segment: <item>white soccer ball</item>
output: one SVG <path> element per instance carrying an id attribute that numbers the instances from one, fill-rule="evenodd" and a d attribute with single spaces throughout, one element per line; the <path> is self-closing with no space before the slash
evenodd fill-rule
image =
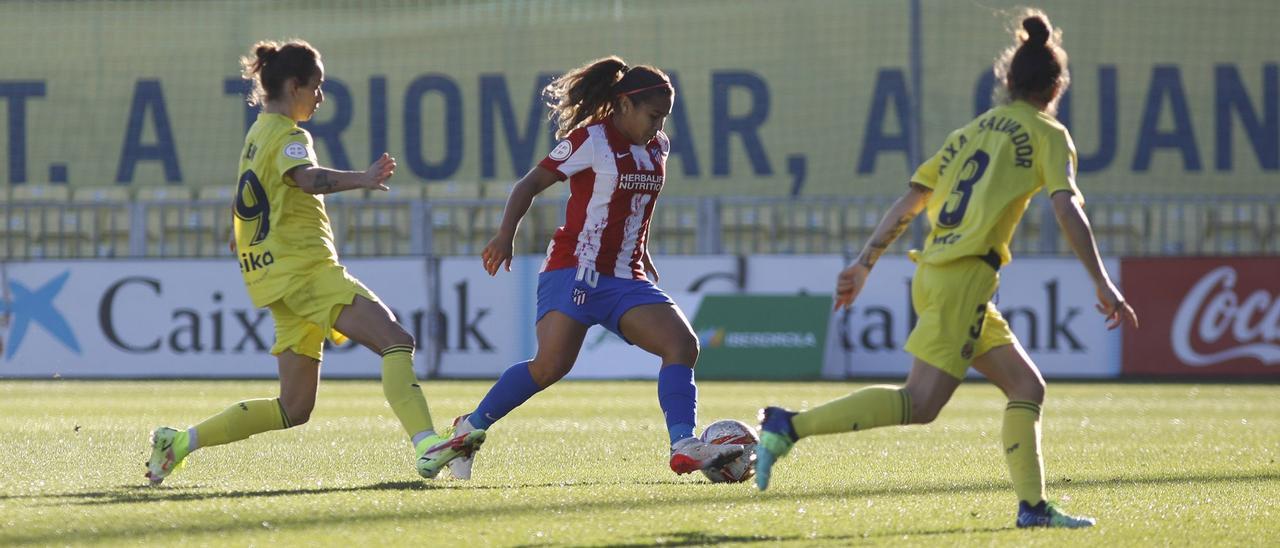
<path id="1" fill-rule="evenodd" d="M 708 444 L 739 444 L 744 445 L 746 450 L 741 456 L 718 468 L 703 470 L 703 474 L 714 483 L 733 483 L 742 482 L 752 477 L 754 470 L 754 451 L 759 438 L 755 430 L 750 426 L 740 421 L 729 419 L 723 419 L 708 425 L 701 434 L 700 439 Z"/>

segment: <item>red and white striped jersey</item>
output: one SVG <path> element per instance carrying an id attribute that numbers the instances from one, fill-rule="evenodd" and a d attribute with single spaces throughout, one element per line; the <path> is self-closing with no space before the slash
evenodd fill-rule
<path id="1" fill-rule="evenodd" d="M 539 163 L 541 167 L 556 172 L 562 180 L 569 179 L 570 193 L 564 225 L 557 230 L 549 246 L 542 272 L 581 265 L 587 265 L 602 274 L 622 278 L 647 279 L 640 261 L 646 249 L 650 221 L 657 197 L 664 183 L 666 162 L 670 149 L 668 137 L 660 130 L 653 139 L 643 146 L 633 144 L 607 120 L 574 130 Z"/>

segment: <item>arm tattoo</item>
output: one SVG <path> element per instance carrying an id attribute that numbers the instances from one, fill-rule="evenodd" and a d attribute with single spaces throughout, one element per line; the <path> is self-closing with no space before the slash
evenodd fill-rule
<path id="1" fill-rule="evenodd" d="M 909 226 L 915 216 L 907 214 L 899 218 L 883 239 L 871 241 L 858 259 L 859 263 L 868 268 L 873 267 L 877 260 L 887 249 Z"/>
<path id="2" fill-rule="evenodd" d="M 332 192 L 337 182 L 332 180 L 328 172 L 322 171 L 316 175 L 313 182 L 313 187 L 318 193 L 325 194 Z"/>

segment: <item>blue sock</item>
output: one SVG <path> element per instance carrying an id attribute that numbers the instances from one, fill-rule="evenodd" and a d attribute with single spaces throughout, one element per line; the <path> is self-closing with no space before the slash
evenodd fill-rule
<path id="1" fill-rule="evenodd" d="M 664 413 L 671 443 L 693 436 L 693 430 L 696 420 L 697 389 L 694 380 L 693 368 L 685 365 L 672 364 L 661 367 L 658 376 L 658 394 L 660 406 Z"/>
<path id="2" fill-rule="evenodd" d="M 534 380 L 529 370 L 530 360 L 513 365 L 507 369 L 468 418 L 468 422 L 477 429 L 487 429 L 495 422 L 526 401 L 542 389 Z"/>

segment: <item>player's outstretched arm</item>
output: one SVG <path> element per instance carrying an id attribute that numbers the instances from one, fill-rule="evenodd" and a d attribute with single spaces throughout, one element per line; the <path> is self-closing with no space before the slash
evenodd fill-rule
<path id="1" fill-rule="evenodd" d="M 514 250 L 514 240 L 521 221 L 527 212 L 536 196 L 560 180 L 556 173 L 540 166 L 535 166 L 513 186 L 504 210 L 503 217 L 498 232 L 481 251 L 483 267 L 490 276 L 495 276 L 500 266 L 510 273 L 510 265 Z"/>
<path id="2" fill-rule="evenodd" d="M 1097 310 L 1106 316 L 1108 329 L 1114 329 L 1125 322 L 1131 323 L 1134 327 L 1138 327 L 1138 320 L 1135 313 L 1112 282 L 1101 259 L 1090 224 L 1073 193 L 1066 191 L 1054 192 L 1051 198 L 1056 218 L 1074 252 L 1094 282 L 1098 300 Z"/>
<path id="3" fill-rule="evenodd" d="M 385 191 L 390 189 L 385 183 L 393 175 L 397 164 L 394 158 L 385 153 L 364 171 L 345 171 L 309 165 L 292 168 L 286 173 L 302 191 L 312 194 L 328 194 L 362 188 Z"/>
<path id="4" fill-rule="evenodd" d="M 858 257 L 838 275 L 834 307 L 838 309 L 850 306 L 862 289 L 873 266 L 887 249 L 910 225 L 912 221 L 925 207 L 932 190 L 922 185 L 913 182 L 906 193 L 897 200 L 884 215 Z"/>

